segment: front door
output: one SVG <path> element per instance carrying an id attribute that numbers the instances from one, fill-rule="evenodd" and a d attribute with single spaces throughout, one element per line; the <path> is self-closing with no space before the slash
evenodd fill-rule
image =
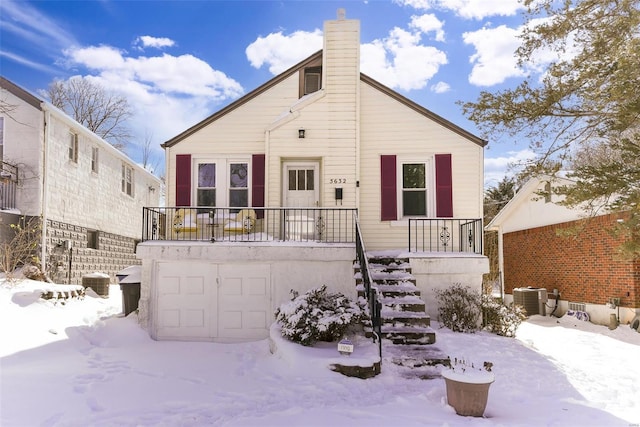
<path id="1" fill-rule="evenodd" d="M 287 210 L 284 224 L 286 239 L 295 240 L 316 240 L 320 238 L 316 229 L 316 217 L 317 212 L 310 208 L 319 207 L 319 161 L 291 161 L 283 164 L 283 207 L 296 208 Z"/>
<path id="2" fill-rule="evenodd" d="M 309 161 L 299 162 L 286 162 L 284 165 L 283 177 L 284 187 L 284 200 L 283 207 L 315 207 L 319 206 L 319 162 Z"/>

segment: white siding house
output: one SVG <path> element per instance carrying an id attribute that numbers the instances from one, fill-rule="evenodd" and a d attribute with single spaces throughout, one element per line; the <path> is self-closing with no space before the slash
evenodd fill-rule
<path id="1" fill-rule="evenodd" d="M 353 266 L 356 255 L 356 223 L 367 251 L 393 251 L 409 258 L 424 299 L 432 299 L 433 289 L 461 282 L 480 289 L 483 273 L 488 272 L 488 261 L 482 254 L 483 148 L 486 142 L 386 87 L 360 72 L 360 23 L 339 13 L 338 19 L 325 22 L 323 49 L 163 144 L 166 155 L 168 209 L 158 212 L 148 211 L 145 242 L 139 246 L 138 255 L 144 262 L 139 316 L 154 338 L 217 340 L 266 338 L 275 308 L 288 299 L 290 289 L 301 291 L 325 284 L 332 290 L 356 296 Z M 225 297 L 228 293 L 247 304 L 229 311 Z M 200 306 L 195 309 L 186 294 L 197 295 Z M 427 302 L 433 316 L 435 308 Z"/>
<path id="2" fill-rule="evenodd" d="M 80 284 L 83 274 L 97 272 L 108 273 L 115 281 L 115 273 L 128 265 L 139 263 L 135 256 L 135 247 L 142 237 L 142 206 L 158 205 L 161 181 L 138 165 L 130 158 L 47 102 L 36 97 L 5 78 L 1 78 L 2 99 L 10 107 L 8 112 L 0 116 L 3 126 L 1 161 L 5 178 L 2 182 L 3 197 L 0 213 L 5 226 L 20 217 L 38 217 L 42 222 L 41 261 L 53 278 Z"/>

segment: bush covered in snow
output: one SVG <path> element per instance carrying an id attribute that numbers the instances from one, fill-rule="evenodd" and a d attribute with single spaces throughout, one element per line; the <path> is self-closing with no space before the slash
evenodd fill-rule
<path id="1" fill-rule="evenodd" d="M 479 322 L 481 314 L 481 301 L 479 293 L 472 291 L 470 287 L 465 287 L 458 283 L 447 289 L 434 290 L 439 304 L 438 309 L 439 321 L 445 326 L 455 332 L 466 332 L 471 333 L 479 330 Z"/>
<path id="2" fill-rule="evenodd" d="M 438 309 L 439 319 L 442 324 L 455 332 L 466 332 L 473 333 L 480 328 L 479 318 L 483 318 L 482 324 L 487 331 L 508 337 L 514 337 L 517 329 L 526 316 L 522 307 L 514 305 L 508 306 L 490 295 L 477 292 L 468 287 L 464 287 L 459 284 L 455 284 L 447 289 L 435 291 L 439 305 Z"/>
<path id="3" fill-rule="evenodd" d="M 340 339 L 348 328 L 361 320 L 364 314 L 359 306 L 340 293 L 328 293 L 325 285 L 308 291 L 301 296 L 296 291 L 291 291 L 292 297 L 291 301 L 280 306 L 275 312 L 276 320 L 281 326 L 282 336 L 292 341 L 308 346 L 317 341 L 325 341 L 330 342 Z"/>
<path id="4" fill-rule="evenodd" d="M 509 337 L 514 337 L 517 329 L 522 322 L 526 317 L 523 307 L 512 304 L 508 306 L 490 295 L 483 294 L 481 301 L 483 313 L 483 322 L 485 329 L 498 335 Z"/>

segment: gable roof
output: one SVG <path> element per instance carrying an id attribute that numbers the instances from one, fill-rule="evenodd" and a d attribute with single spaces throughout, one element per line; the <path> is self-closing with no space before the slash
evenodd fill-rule
<path id="1" fill-rule="evenodd" d="M 49 102 L 38 98 L 29 92 L 4 77 L 0 76 L 0 87 L 6 90 L 24 101 L 38 110 L 51 113 L 55 118 L 71 128 L 75 132 L 80 133 L 93 142 L 99 144 L 102 149 L 107 150 L 115 157 L 125 161 L 139 171 L 154 179 L 160 186 L 161 180 L 150 172 L 144 168 L 122 151 L 116 148 L 111 144 L 90 130 L 60 109 Z"/>
<path id="2" fill-rule="evenodd" d="M 0 87 L 6 90 L 27 103 L 36 109 L 41 110 L 41 103 L 44 102 L 22 88 L 18 86 L 9 80 L 4 77 L 0 76 Z"/>
<path id="3" fill-rule="evenodd" d="M 368 84 L 392 98 L 444 127 L 477 144 L 482 147 L 486 146 L 488 142 L 474 135 L 439 115 L 414 102 L 370 77 L 362 73 L 360 75 L 360 80 Z"/>
<path id="4" fill-rule="evenodd" d="M 566 178 L 558 177 L 553 177 L 549 175 L 542 175 L 540 176 L 530 178 L 522 187 L 496 215 L 485 227 L 485 230 L 492 231 L 497 231 L 522 204 L 532 199 L 536 194 L 541 184 L 545 182 L 549 182 L 564 185 L 570 185 L 574 182 Z M 566 209 L 570 211 L 576 211 L 568 208 Z"/>
<path id="5" fill-rule="evenodd" d="M 262 85 L 231 103 L 225 107 L 174 137 L 160 145 L 164 148 L 171 147 L 187 137 L 191 135 L 246 103 L 289 77 L 304 68 L 322 58 L 322 49 L 309 57 L 268 81 Z"/>
<path id="6" fill-rule="evenodd" d="M 239 107 L 296 73 L 310 65 L 317 63 L 317 61 L 322 60 L 323 51 L 320 50 L 257 88 L 231 103 L 225 107 L 174 137 L 160 145 L 164 148 L 171 147 Z M 429 110 L 403 96 L 377 81 L 360 72 L 360 81 L 366 83 L 408 107 L 448 129 L 482 147 L 486 146 L 488 142 L 476 136 Z"/>

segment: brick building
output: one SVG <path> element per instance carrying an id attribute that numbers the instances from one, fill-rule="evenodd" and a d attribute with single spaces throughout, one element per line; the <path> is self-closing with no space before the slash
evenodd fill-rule
<path id="1" fill-rule="evenodd" d="M 617 314 L 621 323 L 628 323 L 640 313 L 640 261 L 625 260 L 618 256 L 618 248 L 624 241 L 610 233 L 618 221 L 624 221 L 624 216 L 616 214 L 607 214 L 587 219 L 584 212 L 559 205 L 552 198 L 541 196 L 539 192 L 549 188 L 549 180 L 533 179 L 526 183 L 516 195 L 485 228 L 499 232 L 500 258 L 499 262 L 504 288 L 505 300 L 512 301 L 514 289 L 530 287 L 546 289 L 550 296 L 556 288 L 560 296 L 559 305 L 555 314 L 563 314 L 569 309 L 569 303 L 583 304 L 593 323 L 608 324 L 611 314 Z M 549 299 L 546 313 L 550 313 L 556 301 Z M 611 298 L 619 298 L 619 307 L 612 308 Z M 568 180 L 556 181 L 552 184 L 568 184 Z"/>
<path id="2" fill-rule="evenodd" d="M 1 99 L 10 106 L 0 117 L 0 228 L 5 229 L 0 236 L 8 239 L 7 226 L 23 218 L 39 219 L 42 232 L 38 256 L 52 278 L 57 282 L 79 284 L 84 274 L 96 272 L 107 273 L 115 281 L 115 273 L 127 266 L 139 263 L 135 255 L 136 244 L 142 238 L 142 206 L 158 206 L 160 194 L 160 180 L 138 165 L 130 158 L 47 102 L 42 100 L 4 78 L 0 77 Z"/>

